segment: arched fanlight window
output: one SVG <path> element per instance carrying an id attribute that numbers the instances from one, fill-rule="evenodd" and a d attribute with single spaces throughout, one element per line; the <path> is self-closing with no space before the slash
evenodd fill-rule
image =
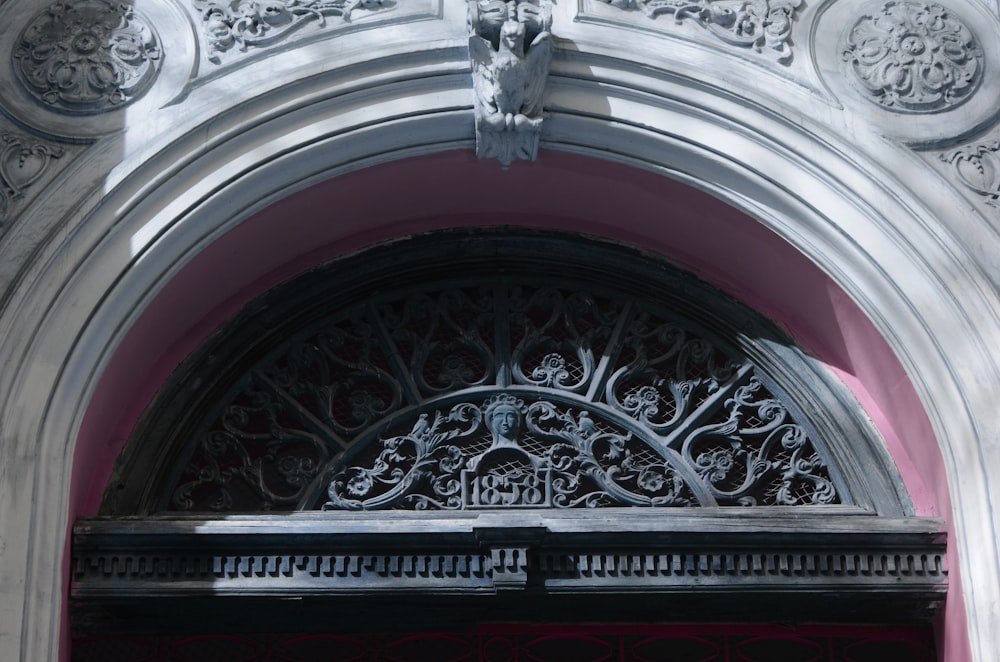
<path id="1" fill-rule="evenodd" d="M 149 598 L 175 605 L 179 618 L 192 595 L 238 595 L 263 600 L 307 595 L 385 605 L 402 595 L 435 596 L 460 611 L 482 596 L 528 591 L 546 606 L 567 600 L 586 617 L 589 599 L 614 600 L 633 592 L 672 593 L 676 605 L 722 613 L 709 596 L 742 592 L 756 601 L 726 604 L 728 617 L 745 619 L 766 603 L 769 619 L 785 614 L 851 619 L 890 608 L 905 619 L 926 617 L 944 595 L 940 523 L 915 517 L 877 432 L 847 390 L 768 321 L 703 283 L 635 250 L 561 235 L 480 231 L 421 236 L 345 258 L 281 286 L 251 305 L 173 375 L 125 451 L 99 517 L 76 526 L 74 591 L 81 604 L 128 619 Z M 625 601 L 620 613 L 647 620 L 652 614 Z"/>

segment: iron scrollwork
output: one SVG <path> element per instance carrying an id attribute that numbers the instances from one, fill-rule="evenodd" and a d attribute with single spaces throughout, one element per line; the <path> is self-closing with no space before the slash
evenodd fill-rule
<path id="1" fill-rule="evenodd" d="M 551 287 L 530 291 L 518 288 L 511 293 L 509 311 L 511 322 L 512 359 L 511 364 L 514 382 L 577 392 L 584 390 L 589 384 L 612 331 L 622 312 L 621 304 L 601 299 L 589 293 L 575 292 L 567 293 Z"/>
<path id="2" fill-rule="evenodd" d="M 825 462 L 816 451 L 803 428 L 791 420 L 786 407 L 766 391 L 757 377 L 753 376 L 726 401 L 727 420 L 705 426 L 692 431 L 683 442 L 682 452 L 686 461 L 693 466 L 720 504 L 749 506 L 764 505 L 818 505 L 836 503 L 837 492 L 826 470 Z"/>
<path id="3" fill-rule="evenodd" d="M 704 339 L 692 335 L 681 326 L 674 323 L 657 323 L 646 314 L 639 314 L 633 319 L 624 342 L 622 358 L 628 358 L 609 378 L 606 388 L 606 399 L 609 404 L 661 434 L 668 433 L 687 420 L 691 413 L 735 375 L 740 365 Z"/>
<path id="4" fill-rule="evenodd" d="M 747 356 L 633 296 L 521 281 L 498 283 L 483 279 L 460 285 L 443 284 L 379 298 L 346 310 L 258 364 L 244 377 L 243 385 L 203 431 L 173 492 L 170 508 L 184 510 L 282 510 L 323 507 L 328 510 L 633 507 L 662 506 L 812 505 L 841 503 L 844 496 L 833 480 L 826 455 L 783 398 L 776 397 Z"/>
<path id="5" fill-rule="evenodd" d="M 331 481 L 326 509 L 381 509 L 386 507 L 460 509 L 507 507 L 569 507 L 693 505 L 693 499 L 684 481 L 668 459 L 644 443 L 604 422 L 598 424 L 586 409 L 575 410 L 542 399 L 531 403 L 503 392 L 481 403 L 461 403 L 448 410 L 421 414 L 410 432 L 382 440 L 381 451 L 370 466 L 353 466 L 342 469 Z"/>

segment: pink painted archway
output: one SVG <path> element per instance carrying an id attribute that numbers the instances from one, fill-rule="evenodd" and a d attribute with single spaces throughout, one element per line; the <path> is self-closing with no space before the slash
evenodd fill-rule
<path id="1" fill-rule="evenodd" d="M 915 392 L 898 361 L 870 321 L 838 287 L 808 259 L 760 223 L 703 192 L 655 174 L 620 165 L 561 153 L 543 153 L 535 164 L 519 164 L 503 173 L 494 162 L 477 162 L 469 151 L 437 154 L 394 162 L 341 176 L 292 195 L 249 218 L 192 259 L 168 284 L 135 324 L 109 364 L 91 402 L 77 442 L 70 505 L 70 518 L 95 515 L 119 452 L 158 388 L 174 367 L 222 323 L 260 293 L 314 266 L 383 241 L 441 228 L 514 226 L 563 230 L 614 240 L 665 256 L 782 325 L 801 347 L 824 362 L 851 388 L 879 428 L 898 467 L 918 515 L 945 517 L 951 512 L 944 467 L 928 421 Z M 940 642 L 960 659 L 967 642 L 958 578 L 953 574 Z"/>

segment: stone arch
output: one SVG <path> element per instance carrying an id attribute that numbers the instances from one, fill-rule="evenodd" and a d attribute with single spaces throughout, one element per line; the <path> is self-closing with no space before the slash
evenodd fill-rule
<path id="1" fill-rule="evenodd" d="M 323 77 L 293 91 L 276 85 L 241 113 L 222 112 L 209 124 L 191 120 L 173 131 L 151 132 L 145 150 L 118 161 L 128 142 L 123 136 L 104 145 L 106 178 L 95 188 L 81 167 L 65 173 L 58 186 L 84 194 L 63 195 L 51 190 L 26 211 L 3 251 L 17 271 L 2 317 L 4 355 L 14 357 L 0 384 L 8 471 L 4 529 L 13 532 L 4 574 L 26 578 L 26 588 L 11 589 L 20 618 L 10 622 L 22 660 L 54 657 L 63 593 L 62 558 L 30 557 L 29 549 L 61 549 L 74 497 L 70 485 L 73 463 L 101 445 L 91 438 L 78 447 L 78 433 L 94 406 L 101 376 L 136 320 L 195 255 L 264 206 L 318 181 L 406 156 L 472 146 L 463 54 L 441 33 L 435 41 L 392 46 L 400 52 L 418 51 L 424 56 L 388 83 L 378 81 L 379 72 L 359 65 L 350 84 L 369 89 L 367 97 L 312 97 Z M 974 652 L 987 660 L 996 618 L 996 536 L 989 503 L 996 490 L 986 472 L 992 456 L 982 441 L 998 429 L 988 387 L 1000 372 L 990 348 L 1000 306 L 980 257 L 975 254 L 976 233 L 962 227 L 979 219 L 971 212 L 943 228 L 937 217 L 942 202 L 926 200 L 918 184 L 904 185 L 894 173 L 896 165 L 911 166 L 911 155 L 890 144 L 876 159 L 821 126 L 803 127 L 758 106 L 734 103 L 730 95 L 686 86 L 673 77 L 645 73 L 633 63 L 601 60 L 624 83 L 611 93 L 594 71 L 580 75 L 567 58 L 564 77 L 554 70 L 550 128 L 542 149 L 593 156 L 669 175 L 709 192 L 754 217 L 821 267 L 874 323 L 906 370 L 929 416 L 946 465 Z M 435 72 L 422 78 L 413 72 L 430 63 Z M 252 144 L 237 139 L 239 132 L 253 132 Z M 912 220 L 903 232 L 898 224 L 903 218 Z M 195 95 L 192 109 L 206 103 Z M 208 184 L 205 173 L 221 173 Z"/>

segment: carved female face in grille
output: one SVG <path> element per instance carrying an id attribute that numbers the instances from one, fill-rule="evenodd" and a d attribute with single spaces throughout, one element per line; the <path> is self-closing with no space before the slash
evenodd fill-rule
<path id="1" fill-rule="evenodd" d="M 506 442 L 516 442 L 521 425 L 521 415 L 517 408 L 508 404 L 500 404 L 487 413 L 487 422 L 492 433 L 494 444 L 502 445 Z"/>

